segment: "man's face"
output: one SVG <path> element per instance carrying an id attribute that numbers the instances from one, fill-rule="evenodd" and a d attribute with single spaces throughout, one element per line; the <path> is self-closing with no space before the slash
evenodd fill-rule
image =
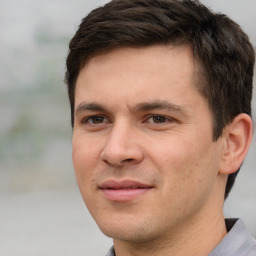
<path id="1" fill-rule="evenodd" d="M 217 204 L 214 193 L 219 194 L 223 192 L 224 188 L 220 189 L 218 181 L 218 172 L 221 159 L 221 142 L 212 142 L 212 116 L 206 101 L 196 89 L 197 77 L 195 64 L 190 47 L 153 46 L 144 48 L 122 48 L 91 58 L 89 62 L 81 71 L 77 81 L 75 95 L 75 119 L 73 137 L 73 161 L 79 187 L 84 200 L 91 214 L 103 232 L 108 236 L 123 240 L 138 242 L 148 241 L 182 229 L 189 222 L 204 218 L 209 217 Z"/>

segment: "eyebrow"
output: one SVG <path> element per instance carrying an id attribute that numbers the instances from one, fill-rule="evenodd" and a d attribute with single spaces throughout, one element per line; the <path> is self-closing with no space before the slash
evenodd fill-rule
<path id="1" fill-rule="evenodd" d="M 76 116 L 85 111 L 94 111 L 94 112 L 98 111 L 103 112 L 108 110 L 102 105 L 97 103 L 82 103 L 78 105 L 75 111 L 75 116 Z"/>
<path id="2" fill-rule="evenodd" d="M 182 106 L 166 101 L 162 101 L 156 100 L 158 101 L 146 102 L 137 104 L 134 109 L 136 111 L 134 112 L 139 112 L 155 110 L 159 109 L 164 110 L 179 112 L 185 112 L 185 110 Z"/>
<path id="3" fill-rule="evenodd" d="M 167 101 L 163 101 L 157 100 L 155 101 L 147 102 L 143 102 L 136 105 L 134 105 L 136 106 L 130 109 L 135 112 L 145 112 L 155 110 L 165 110 L 177 112 L 181 112 L 185 114 L 187 114 L 185 109 L 181 106 Z M 107 108 L 105 107 L 101 104 L 92 102 L 93 103 L 82 103 L 78 105 L 75 111 L 75 116 L 76 116 L 85 111 L 102 112 L 108 112 Z"/>

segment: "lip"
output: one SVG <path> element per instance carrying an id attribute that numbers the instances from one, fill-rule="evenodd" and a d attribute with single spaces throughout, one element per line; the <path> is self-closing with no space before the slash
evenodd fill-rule
<path id="1" fill-rule="evenodd" d="M 130 201 L 135 199 L 139 197 L 152 190 L 153 186 L 151 185 L 142 183 L 137 181 L 131 180 L 116 181 L 114 180 L 110 180 L 103 182 L 99 187 L 100 191 L 103 193 L 104 197 L 108 199 L 109 200 L 119 202 L 126 201 Z"/>

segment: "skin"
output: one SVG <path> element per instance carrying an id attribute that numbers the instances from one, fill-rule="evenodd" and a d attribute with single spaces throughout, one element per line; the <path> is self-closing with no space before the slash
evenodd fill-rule
<path id="1" fill-rule="evenodd" d="M 80 73 L 77 81 L 75 95 L 75 118 L 73 134 L 73 161 L 79 188 L 88 209 L 103 233 L 113 238 L 116 256 L 141 255 L 207 255 L 226 234 L 222 206 L 227 175 L 235 171 L 245 155 L 248 145 L 244 146 L 236 165 L 229 152 L 242 147 L 243 138 L 239 143 L 235 136 L 229 136 L 234 130 L 231 124 L 217 141 L 212 141 L 212 115 L 206 100 L 198 91 L 196 86 L 199 81 L 191 48 L 187 46 L 178 47 L 168 46 L 152 46 L 143 48 L 122 48 L 92 57 Z M 119 182 L 126 180 L 147 184 L 150 188 L 134 197 L 108 198 L 101 188 L 102 184 L 108 180 Z M 236 123 L 236 131 L 243 130 L 248 141 L 250 138 L 250 119 L 243 116 Z"/>

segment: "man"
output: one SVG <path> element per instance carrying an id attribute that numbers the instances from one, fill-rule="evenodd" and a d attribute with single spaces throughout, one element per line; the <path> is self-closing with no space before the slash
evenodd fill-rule
<path id="1" fill-rule="evenodd" d="M 134 255 L 209 255 L 213 256 L 218 255 L 256 255 L 256 242 L 247 232 L 242 220 L 225 220 L 223 214 L 223 204 L 231 189 L 238 171 L 246 155 L 252 139 L 251 105 L 253 68 L 255 56 L 253 48 L 247 37 L 237 24 L 224 15 L 213 13 L 197 1 L 179 0 L 113 0 L 104 6 L 94 10 L 84 19 L 70 43 L 70 50 L 67 60 L 67 70 L 66 77 L 70 102 L 73 131 L 73 162 L 79 187 L 86 205 L 102 232 L 113 239 L 114 245 L 107 255 L 125 256 Z"/>

